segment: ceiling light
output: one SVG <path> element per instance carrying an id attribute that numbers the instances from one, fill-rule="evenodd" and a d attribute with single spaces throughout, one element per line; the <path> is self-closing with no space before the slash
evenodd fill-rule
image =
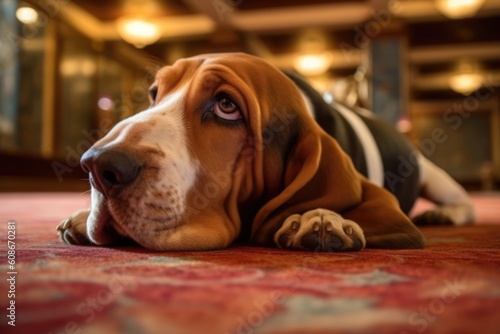
<path id="1" fill-rule="evenodd" d="M 464 95 L 468 95 L 480 88 L 483 83 L 484 78 L 483 77 L 480 64 L 472 59 L 462 59 L 456 64 L 456 68 L 451 77 L 449 83 L 450 87 L 456 92 L 460 93 Z"/>
<path id="2" fill-rule="evenodd" d="M 483 82 L 483 78 L 480 74 L 476 73 L 465 73 L 461 74 L 457 74 L 452 76 L 449 83 L 451 88 L 456 92 L 460 93 L 467 96 L 475 91 L 480 88 Z"/>
<path id="3" fill-rule="evenodd" d="M 133 18 L 125 17 L 117 20 L 117 26 L 118 32 L 121 38 L 127 42 L 134 45 L 138 48 L 142 48 L 147 45 L 155 43 L 161 36 L 161 32 L 158 26 L 152 22 L 148 21 L 138 18 Z"/>
<path id="4" fill-rule="evenodd" d="M 37 11 L 32 8 L 28 7 L 21 7 L 16 10 L 16 16 L 19 21 L 25 24 L 31 24 L 35 23 L 38 19 L 38 15 Z"/>
<path id="5" fill-rule="evenodd" d="M 472 16 L 476 14 L 482 6 L 485 0 L 437 0 L 436 5 L 439 11 L 440 11 L 446 16 L 453 19 L 458 19 Z"/>
<path id="6" fill-rule="evenodd" d="M 329 53 L 323 52 L 325 53 L 311 54 L 305 54 L 297 57 L 294 64 L 295 69 L 301 74 L 305 76 L 315 76 L 323 74 L 330 68 L 332 61 L 331 57 Z"/>

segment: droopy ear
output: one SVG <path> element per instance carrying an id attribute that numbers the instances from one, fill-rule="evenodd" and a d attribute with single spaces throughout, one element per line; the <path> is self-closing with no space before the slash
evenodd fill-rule
<path id="1" fill-rule="evenodd" d="M 284 176 L 284 188 L 282 192 L 264 205 L 257 214 L 252 225 L 252 239 L 261 244 L 272 244 L 275 232 L 279 229 L 286 218 L 293 214 L 304 213 L 310 210 L 321 208 L 328 209 L 340 213 L 359 204 L 362 199 L 362 189 L 360 176 L 355 169 L 350 159 L 335 140 L 322 131 L 316 124 L 308 124 L 309 132 L 300 135 L 296 145 L 285 165 Z"/>

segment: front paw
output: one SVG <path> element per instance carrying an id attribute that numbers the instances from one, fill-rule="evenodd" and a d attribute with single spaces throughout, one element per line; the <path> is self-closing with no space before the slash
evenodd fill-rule
<path id="1" fill-rule="evenodd" d="M 361 250 L 365 247 L 366 243 L 363 231 L 358 224 L 350 220 L 346 220 L 338 214 L 329 210 L 323 209 L 318 209 L 309 211 L 302 215 L 296 214 L 287 218 L 280 229 L 275 233 L 274 240 L 279 247 L 284 248 L 299 249 L 315 251 L 357 251 Z"/>
<path id="2" fill-rule="evenodd" d="M 60 240 L 68 244 L 81 245 L 90 245 L 91 243 L 87 236 L 87 231 L 86 224 L 89 213 L 89 210 L 80 210 L 65 220 L 60 223 L 57 227 L 57 232 L 59 236 Z"/>

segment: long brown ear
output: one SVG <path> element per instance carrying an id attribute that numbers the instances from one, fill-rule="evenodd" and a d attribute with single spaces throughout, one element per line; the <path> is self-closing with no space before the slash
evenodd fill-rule
<path id="1" fill-rule="evenodd" d="M 358 205 L 362 199 L 362 189 L 360 176 L 355 169 L 350 159 L 335 140 L 323 132 L 314 122 L 307 125 L 312 127 L 309 132 L 299 136 L 299 140 L 285 165 L 284 180 L 284 188 L 282 192 L 263 206 L 257 214 L 252 225 L 252 239 L 258 243 L 271 244 L 275 232 L 279 229 L 286 218 L 293 214 L 302 213 L 319 208 L 328 209 L 339 213 Z"/>

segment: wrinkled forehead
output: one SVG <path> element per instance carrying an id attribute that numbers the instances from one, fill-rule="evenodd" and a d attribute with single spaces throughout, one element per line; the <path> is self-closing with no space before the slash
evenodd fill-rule
<path id="1" fill-rule="evenodd" d="M 197 59 L 190 58 L 186 59 L 182 59 L 176 62 L 172 65 L 161 68 L 156 74 L 155 80 L 151 86 L 152 87 L 158 87 L 158 94 L 162 95 L 160 94 L 170 91 L 175 90 L 180 87 L 193 76 L 196 71 L 201 65 L 203 63 L 203 59 Z"/>
<path id="2" fill-rule="evenodd" d="M 164 67 L 157 72 L 156 79 L 154 84 L 161 86 L 168 90 L 173 89 L 180 84 L 190 80 L 198 70 L 220 70 L 224 69 L 239 77 L 246 83 L 256 89 L 265 86 L 271 86 L 281 81 L 286 81 L 285 77 L 278 69 L 262 59 L 258 57 L 240 53 L 223 53 L 219 54 L 206 54 L 178 60 L 173 65 Z"/>
<path id="3" fill-rule="evenodd" d="M 157 74 L 155 84 L 158 88 L 158 96 L 161 97 L 184 86 L 194 83 L 197 89 L 210 88 L 209 86 L 217 85 L 220 81 L 207 79 L 215 77 L 206 74 L 213 74 L 224 82 L 228 82 L 239 89 L 247 98 L 255 97 L 257 104 L 261 106 L 262 120 L 265 125 L 270 118 L 272 113 L 285 111 L 289 113 L 293 109 L 298 110 L 297 106 L 304 103 L 296 86 L 282 71 L 261 58 L 243 53 L 224 53 L 220 54 L 207 54 L 179 60 L 172 65 L 162 68 Z"/>
<path id="4" fill-rule="evenodd" d="M 227 54 L 221 54 L 209 55 L 205 59 L 204 65 L 218 67 L 224 67 L 232 72 L 248 85 L 257 91 L 261 88 L 268 88 L 281 81 L 284 77 L 279 69 L 269 63 L 261 58 L 241 53 L 231 53 Z"/>

